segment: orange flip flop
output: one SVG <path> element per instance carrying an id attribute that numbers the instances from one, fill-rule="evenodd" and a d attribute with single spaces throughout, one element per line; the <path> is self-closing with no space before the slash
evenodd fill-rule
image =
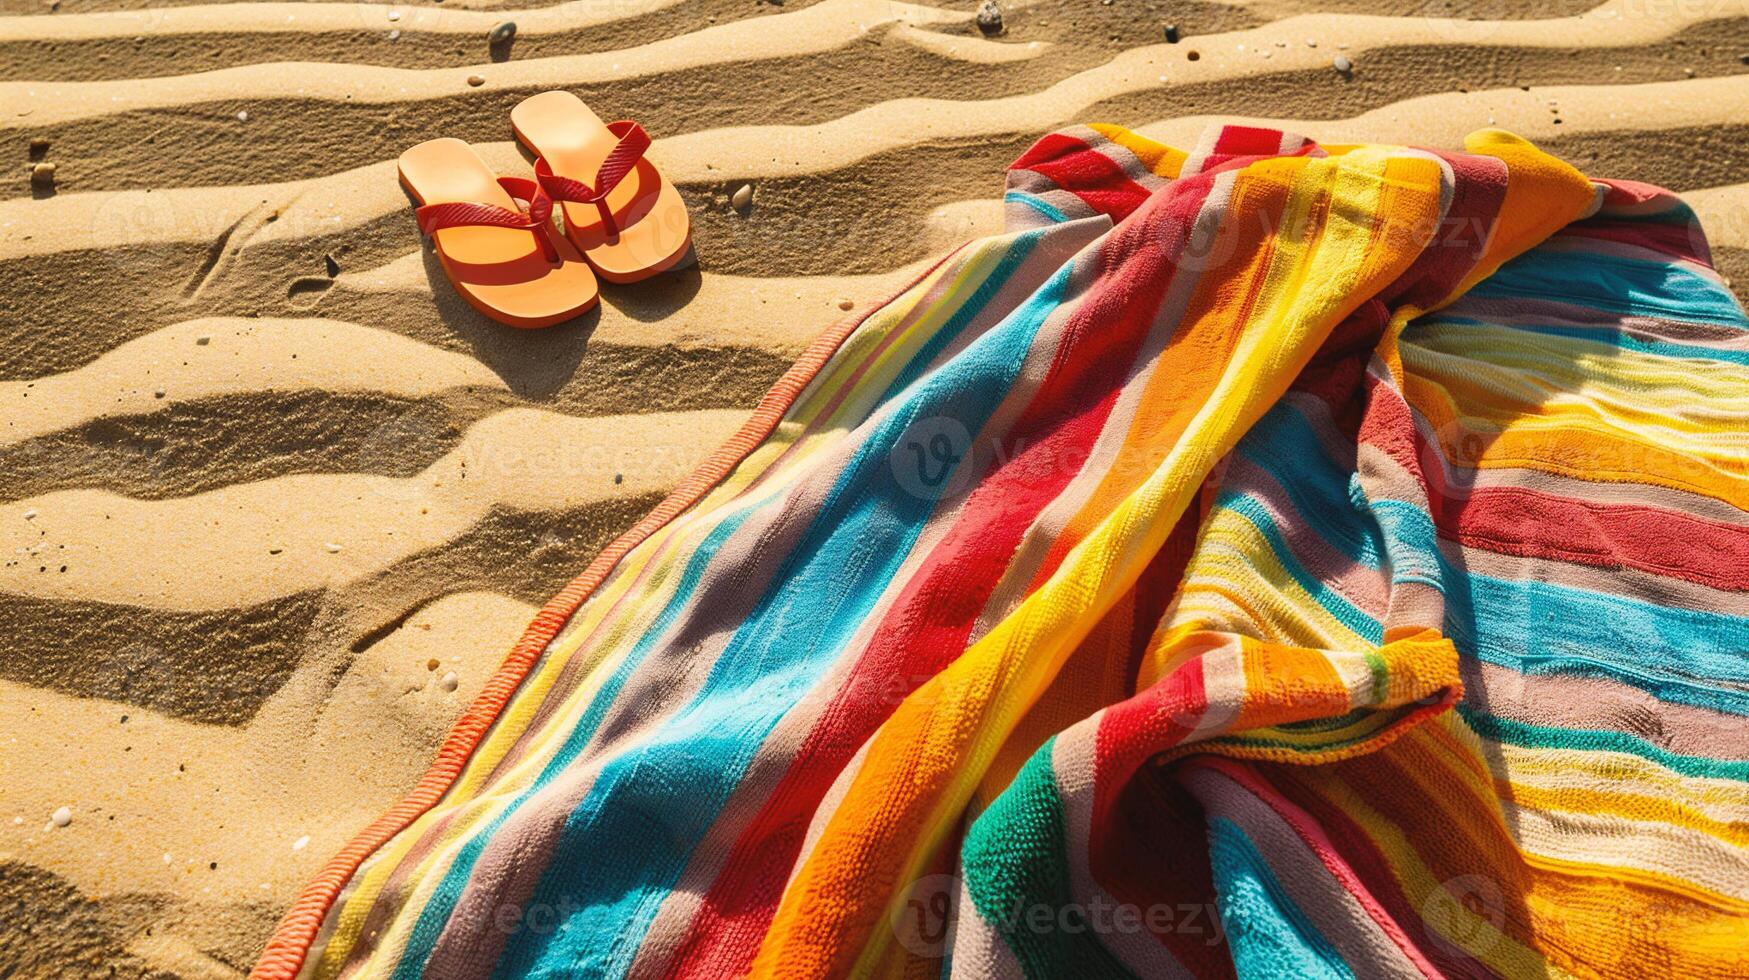
<path id="1" fill-rule="evenodd" d="M 561 237 L 551 223 L 552 201 L 534 180 L 498 177 L 465 142 L 450 137 L 423 142 L 405 151 L 398 160 L 399 179 L 419 203 L 416 213 L 421 231 L 431 237 L 442 266 L 458 293 L 483 315 L 512 326 L 530 328 L 549 326 L 586 312 L 599 301 L 597 276 L 575 247 Z M 518 199 L 529 204 L 526 211 L 519 206 Z"/>
<path id="2" fill-rule="evenodd" d="M 689 253 L 691 220 L 677 189 L 643 156 L 651 141 L 639 124 L 630 121 L 602 122 L 578 97 L 566 91 L 551 91 L 525 99 L 510 111 L 516 137 L 536 155 L 535 177 L 549 196 L 560 203 L 567 237 L 581 250 L 602 278 L 615 283 L 635 282 L 674 267 Z"/>

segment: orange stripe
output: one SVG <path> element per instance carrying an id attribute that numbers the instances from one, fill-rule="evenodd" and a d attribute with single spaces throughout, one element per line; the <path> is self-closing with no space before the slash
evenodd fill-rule
<path id="1" fill-rule="evenodd" d="M 707 494 L 768 437 L 800 393 L 847 339 L 869 316 L 893 302 L 963 250 L 961 244 L 884 300 L 828 327 L 770 389 L 742 428 L 682 481 L 652 512 L 605 548 L 586 569 L 545 604 L 465 713 L 454 724 L 433 762 L 414 789 L 346 845 L 303 890 L 278 925 L 250 975 L 253 980 L 294 980 L 337 894 L 367 858 L 442 799 L 542 651 L 627 553 Z"/>
<path id="2" fill-rule="evenodd" d="M 1581 430 L 1571 426 L 1556 430 L 1510 424 L 1520 416 L 1488 415 L 1480 408 L 1467 408 L 1467 414 L 1460 414 L 1446 385 L 1414 374 L 1404 378 L 1403 391 L 1410 405 L 1426 419 L 1444 455 L 1456 468 L 1531 468 L 1572 476 L 1595 483 L 1626 482 L 1653 485 L 1713 498 L 1741 509 L 1749 509 L 1749 483 L 1732 471 L 1728 460 L 1713 461 L 1681 450 L 1662 446 L 1642 438 Z"/>
<path id="3" fill-rule="evenodd" d="M 1221 227 L 1214 249 L 1253 257 L 1235 277 L 1202 275 L 1197 280 L 1171 337 L 1157 359 L 1160 363 L 1137 402 L 1133 417 L 1126 423 L 1129 433 L 1109 467 L 1079 510 L 1065 524 L 1026 589 L 1029 595 L 1045 582 L 1074 547 L 1097 527 L 1113 507 L 1154 471 L 1181 440 L 1225 369 L 1243 327 L 1250 321 L 1258 290 L 1274 257 L 1274 234 L 1287 203 L 1289 184 L 1271 183 L 1259 188 L 1233 188 L 1231 194 L 1253 194 L 1255 209 L 1273 216 L 1273 221 L 1243 222 Z M 1237 305 L 1226 290 L 1234 280 L 1252 285 Z M 1192 223 L 1202 215 L 1206 200 L 1191 216 Z"/>

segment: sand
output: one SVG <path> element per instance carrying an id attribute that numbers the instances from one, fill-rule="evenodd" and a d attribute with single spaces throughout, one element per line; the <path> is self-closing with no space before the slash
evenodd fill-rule
<path id="1" fill-rule="evenodd" d="M 0 143 L 13 160 L 0 205 L 0 675 L 0 976 L 238 977 L 306 877 L 417 779 L 446 729 L 542 602 L 736 426 L 792 357 L 850 301 L 875 300 L 944 248 L 999 226 L 1000 168 L 1041 132 L 1067 122 L 1114 121 L 1183 144 L 1215 116 L 1285 123 L 1317 138 L 1455 144 L 1469 130 L 1499 124 L 1543 143 L 1593 173 L 1661 182 L 1690 195 L 1740 296 L 1749 284 L 1749 0 L 1537 4 L 1533 20 L 1505 0 L 1170 2 L 1063 0 L 1006 3 L 1006 36 L 980 37 L 969 0 L 912 4 L 879 0 L 665 0 L 367 3 L 168 3 L 161 0 L 0 0 Z M 608 118 L 637 117 L 692 209 L 699 265 L 635 287 L 606 287 L 599 313 L 543 333 L 516 332 L 485 321 L 449 294 L 393 179 L 398 150 L 440 134 L 468 139 L 507 173 L 522 166 L 505 121 L 516 100 L 552 86 L 574 89 Z M 489 50 L 485 33 L 507 17 L 519 25 L 509 49 Z M 754 205 L 739 214 L 729 196 L 750 182 Z M 53 182 L 31 181 L 37 163 L 54 164 Z"/>

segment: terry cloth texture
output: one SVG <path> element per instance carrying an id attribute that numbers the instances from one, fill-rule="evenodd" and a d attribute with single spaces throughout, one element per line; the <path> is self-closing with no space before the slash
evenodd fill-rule
<path id="1" fill-rule="evenodd" d="M 1480 131 L 1458 152 L 1318 144 L 1275 130 L 1216 127 L 1188 154 L 1110 126 L 1047 135 L 1009 169 L 1006 233 L 962 246 L 899 296 L 829 333 L 778 386 L 741 434 L 541 615 L 414 795 L 337 858 L 290 912 L 257 968 L 258 977 L 883 976 L 1749 976 L 1749 322 L 1714 272 L 1692 212 L 1665 190 L 1590 178 L 1506 132 Z"/>

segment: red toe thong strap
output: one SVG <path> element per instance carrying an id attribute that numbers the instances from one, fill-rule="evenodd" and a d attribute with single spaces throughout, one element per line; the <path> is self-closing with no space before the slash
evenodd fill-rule
<path id="1" fill-rule="evenodd" d="M 567 202 L 596 205 L 609 236 L 617 235 L 620 229 L 607 203 L 607 197 L 635 167 L 652 142 L 639 123 L 627 119 L 606 124 L 610 131 L 619 139 L 597 169 L 593 186 L 580 180 L 554 174 L 545 159 L 537 159 L 534 164 L 536 178 L 544 190 L 554 199 Z"/>
<path id="2" fill-rule="evenodd" d="M 560 261 L 560 254 L 554 241 L 550 218 L 554 202 L 536 181 L 524 178 L 500 177 L 497 182 L 514 198 L 528 203 L 527 212 L 513 211 L 493 205 L 459 202 L 422 205 L 415 212 L 421 232 L 428 235 L 443 229 L 468 226 L 502 227 L 533 232 L 547 261 Z"/>

